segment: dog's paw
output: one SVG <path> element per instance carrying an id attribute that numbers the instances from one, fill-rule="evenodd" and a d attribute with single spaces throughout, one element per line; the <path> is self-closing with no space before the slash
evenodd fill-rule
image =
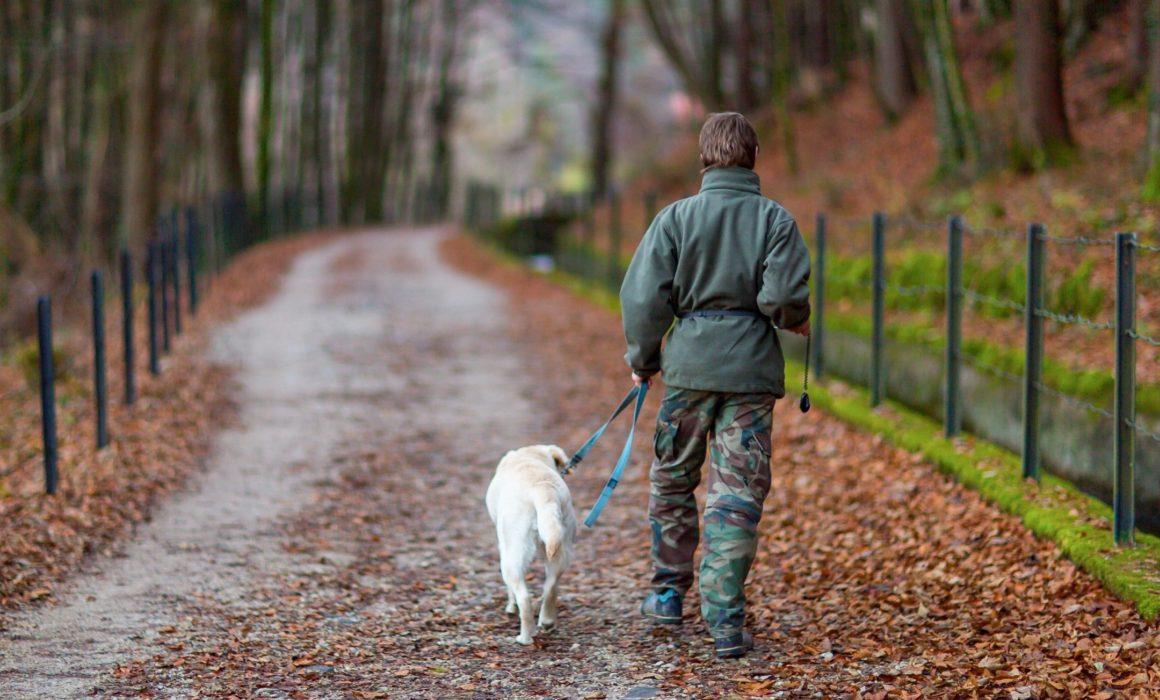
<path id="1" fill-rule="evenodd" d="M 525 635 L 521 634 L 513 638 L 513 641 L 518 644 L 525 646 L 533 644 L 533 637 L 529 635 Z"/>
<path id="2" fill-rule="evenodd" d="M 508 603 L 505 607 L 505 613 L 510 615 L 517 613 L 517 607 L 515 603 Z"/>
<path id="3" fill-rule="evenodd" d="M 538 623 L 541 632 L 550 632 L 554 630 L 556 626 L 556 619 L 545 619 L 541 618 Z"/>

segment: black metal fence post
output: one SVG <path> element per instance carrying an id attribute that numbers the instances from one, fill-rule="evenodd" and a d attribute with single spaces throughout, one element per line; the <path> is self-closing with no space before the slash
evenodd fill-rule
<path id="1" fill-rule="evenodd" d="M 52 335 L 52 323 L 51 302 L 49 296 L 42 296 L 38 298 L 37 309 L 41 407 L 42 419 L 42 433 L 44 453 L 45 489 L 47 494 L 56 494 L 59 480 L 56 423 L 54 353 Z"/>
<path id="2" fill-rule="evenodd" d="M 197 276 L 198 272 L 198 244 L 200 233 L 200 228 L 194 208 L 189 206 L 186 210 L 186 249 L 187 279 L 189 302 L 189 311 L 191 316 L 196 314 L 199 303 L 199 292 Z"/>
<path id="3" fill-rule="evenodd" d="M 149 242 L 146 263 L 146 274 L 148 289 L 148 322 L 149 362 L 150 372 L 155 376 L 160 375 L 159 344 L 159 332 L 159 321 L 164 321 L 163 317 L 159 317 L 159 306 L 163 307 L 165 305 L 160 303 L 159 294 L 163 289 L 159 289 L 160 247 L 154 242 Z"/>
<path id="4" fill-rule="evenodd" d="M 884 261 L 885 217 L 881 212 L 875 212 L 872 221 L 872 350 L 870 380 L 870 399 L 871 407 L 878 407 L 884 398 L 884 323 L 885 265 Z"/>
<path id="5" fill-rule="evenodd" d="M 170 308 L 168 291 L 170 286 L 169 278 L 168 249 L 164 237 L 159 237 L 155 244 L 155 258 L 154 262 L 158 268 L 158 289 L 160 304 L 160 321 L 162 349 L 167 354 L 170 350 Z"/>
<path id="6" fill-rule="evenodd" d="M 816 380 L 824 376 L 825 314 L 825 268 L 826 230 L 826 218 L 824 213 L 819 212 L 816 217 L 816 256 L 814 268 L 814 306 L 812 311 L 813 319 L 811 326 L 811 341 L 813 356 L 811 360 Z"/>
<path id="7" fill-rule="evenodd" d="M 120 278 L 122 310 L 122 331 L 124 378 L 124 402 L 127 406 L 135 403 L 136 395 L 133 296 L 132 258 L 128 250 L 122 249 L 120 253 Z"/>
<path id="8" fill-rule="evenodd" d="M 963 291 L 962 282 L 962 221 L 960 217 L 954 216 L 949 219 L 947 232 L 946 305 L 947 340 L 945 358 L 944 435 L 949 438 L 958 435 L 961 430 L 961 386 L 962 306 Z"/>
<path id="9" fill-rule="evenodd" d="M 609 230 L 608 271 L 609 285 L 615 289 L 619 287 L 621 279 L 620 261 L 621 227 L 620 195 L 613 190 L 609 196 L 609 215 L 610 219 Z"/>
<path id="10" fill-rule="evenodd" d="M 1135 312 L 1136 306 L 1135 253 L 1136 237 L 1134 233 L 1117 233 L 1116 238 L 1115 394 L 1114 415 L 1115 428 L 1114 437 L 1115 470 L 1113 496 L 1114 524 L 1113 531 L 1116 545 L 1134 546 L 1135 519 L 1134 515 L 1135 395 Z"/>
<path id="11" fill-rule="evenodd" d="M 179 227 L 174 216 L 174 223 L 167 244 L 169 253 L 168 257 L 170 278 L 172 285 L 173 302 L 172 307 L 174 323 L 174 331 L 177 336 L 183 332 L 182 313 L 181 270 L 180 260 Z"/>
<path id="12" fill-rule="evenodd" d="M 1025 362 L 1023 399 L 1024 411 L 1024 436 L 1022 448 L 1023 477 L 1039 480 L 1041 459 L 1039 447 L 1039 412 L 1043 354 L 1044 319 L 1041 313 L 1044 301 L 1045 233 L 1042 225 L 1034 223 L 1027 227 L 1027 240 L 1025 322 Z"/>
<path id="13" fill-rule="evenodd" d="M 107 446 L 109 441 L 108 432 L 106 353 L 104 298 L 104 280 L 101 271 L 93 270 L 90 277 L 94 374 L 93 373 L 96 422 L 96 440 L 97 450 Z"/>

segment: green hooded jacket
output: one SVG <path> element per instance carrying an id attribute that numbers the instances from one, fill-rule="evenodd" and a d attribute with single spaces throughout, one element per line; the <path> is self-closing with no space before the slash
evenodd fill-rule
<path id="1" fill-rule="evenodd" d="M 704 174 L 700 193 L 667 206 L 654 219 L 633 256 L 619 294 L 628 349 L 626 361 L 637 374 L 648 377 L 663 369 L 666 385 L 687 389 L 743 393 L 770 393 L 778 397 L 785 396 L 784 359 L 775 328 L 794 328 L 809 319 L 809 254 L 792 215 L 779 204 L 762 196 L 758 176 L 747 168 L 713 168 Z M 678 313 L 708 310 L 757 311 L 763 316 L 678 317 Z"/>

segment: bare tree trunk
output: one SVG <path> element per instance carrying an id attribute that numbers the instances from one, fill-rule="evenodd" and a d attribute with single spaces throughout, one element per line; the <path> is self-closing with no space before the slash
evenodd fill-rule
<path id="1" fill-rule="evenodd" d="M 904 36 L 908 23 L 903 16 L 908 10 L 905 0 L 876 0 L 877 20 L 877 30 L 874 43 L 874 63 L 876 90 L 888 118 L 894 120 L 900 117 L 912 103 L 917 93 L 914 70 Z"/>
<path id="2" fill-rule="evenodd" d="M 270 220 L 270 168 L 273 107 L 273 17 L 274 9 L 272 0 L 261 0 L 260 15 L 260 98 L 257 133 L 257 176 L 258 224 L 262 229 L 263 234 L 268 231 Z"/>
<path id="3" fill-rule="evenodd" d="M 799 166 L 793 122 L 792 106 L 790 102 L 790 90 L 793 79 L 793 66 L 790 54 L 790 34 L 787 7 L 787 0 L 773 0 L 774 34 L 776 46 L 773 101 L 778 118 L 778 125 L 782 138 L 782 144 L 790 172 L 795 174 L 799 171 Z"/>
<path id="4" fill-rule="evenodd" d="M 958 62 L 946 0 L 914 0 L 913 6 L 917 15 L 922 18 L 924 42 L 936 111 L 937 127 L 940 149 L 940 169 L 946 172 L 956 171 L 965 166 L 972 168 L 979 166 L 980 143 L 977 129 Z"/>
<path id="5" fill-rule="evenodd" d="M 136 11 L 133 36 L 136 43 L 133 50 L 129 95 L 129 115 L 126 135 L 126 159 L 122 206 L 124 226 L 123 239 L 133 246 L 149 238 L 158 209 L 159 187 L 157 145 L 160 123 L 160 69 L 162 56 L 167 0 L 142 0 Z"/>
<path id="6" fill-rule="evenodd" d="M 1016 46 L 1015 76 L 1018 99 L 1018 135 L 1021 146 L 1028 151 L 1033 166 L 1040 167 L 1065 155 L 1072 145 L 1072 140 L 1065 109 L 1061 71 L 1061 47 L 1059 5 L 1058 0 L 1017 0 L 1015 4 L 1015 29 L 1018 39 Z"/>
<path id="7" fill-rule="evenodd" d="M 208 65 L 213 97 L 212 121 L 213 137 L 210 141 L 213 146 L 213 184 L 216 189 L 238 193 L 244 192 L 244 174 L 241 149 L 242 130 L 241 103 L 245 44 L 244 31 L 246 26 L 245 3 L 234 0 L 216 0 L 211 14 Z"/>
<path id="8" fill-rule="evenodd" d="M 385 104 L 388 96 L 386 80 L 388 67 L 385 51 L 385 29 L 386 9 L 384 0 L 363 0 L 361 5 L 365 13 L 362 20 L 370 29 L 366 51 L 366 69 L 363 73 L 364 110 L 361 136 L 363 155 L 362 187 L 365 217 L 368 222 L 381 222 L 383 217 L 384 192 L 385 124 Z"/>
<path id="9" fill-rule="evenodd" d="M 106 244 L 110 241 L 101 241 L 100 230 L 105 209 L 102 189 L 109 160 L 109 149 L 113 101 L 113 74 L 107 67 L 102 66 L 95 75 L 96 83 L 93 90 L 92 110 L 93 116 L 89 126 L 89 138 L 86 147 L 88 157 L 81 205 L 80 244 L 87 257 L 95 253 L 103 255 L 112 252 Z"/>
<path id="10" fill-rule="evenodd" d="M 329 112 L 324 98 L 327 49 L 329 40 L 331 11 L 330 0 L 315 0 L 315 18 L 314 57 L 315 63 L 311 98 L 313 102 L 314 163 L 316 174 L 316 197 L 320 224 L 329 224 L 332 220 L 332 216 L 328 209 L 328 189 L 330 148 L 329 131 Z"/>
<path id="11" fill-rule="evenodd" d="M 735 91 L 737 98 L 738 109 L 743 112 L 748 112 L 759 106 L 754 81 L 754 23 L 756 19 L 754 9 L 755 0 L 739 0 L 739 16 L 736 23 L 737 31 L 736 51 L 737 57 L 737 75 Z"/>
<path id="12" fill-rule="evenodd" d="M 459 88 L 455 76 L 459 27 L 458 20 L 459 10 L 456 0 L 442 0 L 442 18 L 441 25 L 443 33 L 439 64 L 437 93 L 432 108 L 432 214 L 441 219 L 449 214 L 451 192 L 453 180 L 453 156 L 450 140 L 450 133 L 454 120 Z"/>
<path id="13" fill-rule="evenodd" d="M 699 0 L 689 11 L 699 19 L 684 26 L 674 15 L 684 4 L 669 0 L 641 0 L 644 13 L 653 37 L 689 92 L 696 96 L 710 110 L 719 110 L 725 106 L 721 88 L 720 53 L 724 35 L 723 19 L 721 15 L 721 0 L 710 0 L 708 22 L 699 20 L 704 6 Z M 688 43 L 692 48 L 687 50 L 679 37 L 683 28 L 691 34 Z"/>
<path id="14" fill-rule="evenodd" d="M 728 109 L 731 101 L 726 98 L 724 87 L 722 60 L 727 31 L 725 23 L 723 0 L 709 0 L 709 30 L 705 36 L 706 40 L 707 70 L 706 76 L 710 95 L 714 109 Z"/>
<path id="15" fill-rule="evenodd" d="M 625 5 L 624 0 L 610 0 L 605 24 L 601 40 L 601 71 L 597 89 L 597 98 L 592 111 L 591 123 L 592 153 L 591 159 L 593 196 L 597 199 L 603 199 L 609 191 L 612 162 L 611 152 L 612 127 L 618 99 L 618 79 L 621 57 L 620 35 L 624 17 Z"/>
<path id="16" fill-rule="evenodd" d="M 1127 90 L 1132 93 L 1136 93 L 1143 84 L 1148 70 L 1148 4 L 1148 0 L 1129 0 L 1130 27 L 1128 38 L 1127 67 L 1124 84 Z"/>
<path id="17" fill-rule="evenodd" d="M 1148 19 L 1147 23 L 1149 40 L 1148 104 L 1147 159 L 1148 168 L 1143 191 L 1143 198 L 1151 203 L 1160 202 L 1160 0 L 1148 0 Z"/>

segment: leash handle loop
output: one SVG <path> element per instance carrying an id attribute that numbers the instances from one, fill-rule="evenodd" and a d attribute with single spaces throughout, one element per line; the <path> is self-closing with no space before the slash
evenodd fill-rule
<path id="1" fill-rule="evenodd" d="M 603 509 L 607 504 L 623 473 L 628 463 L 635 434 L 635 429 L 648 389 L 648 383 L 642 383 L 626 396 L 626 402 L 635 396 L 635 405 L 629 432 L 624 446 L 613 471 L 596 502 L 584 520 L 585 526 L 591 528 L 595 525 Z M 614 413 L 613 418 L 623 410 L 622 406 Z"/>

